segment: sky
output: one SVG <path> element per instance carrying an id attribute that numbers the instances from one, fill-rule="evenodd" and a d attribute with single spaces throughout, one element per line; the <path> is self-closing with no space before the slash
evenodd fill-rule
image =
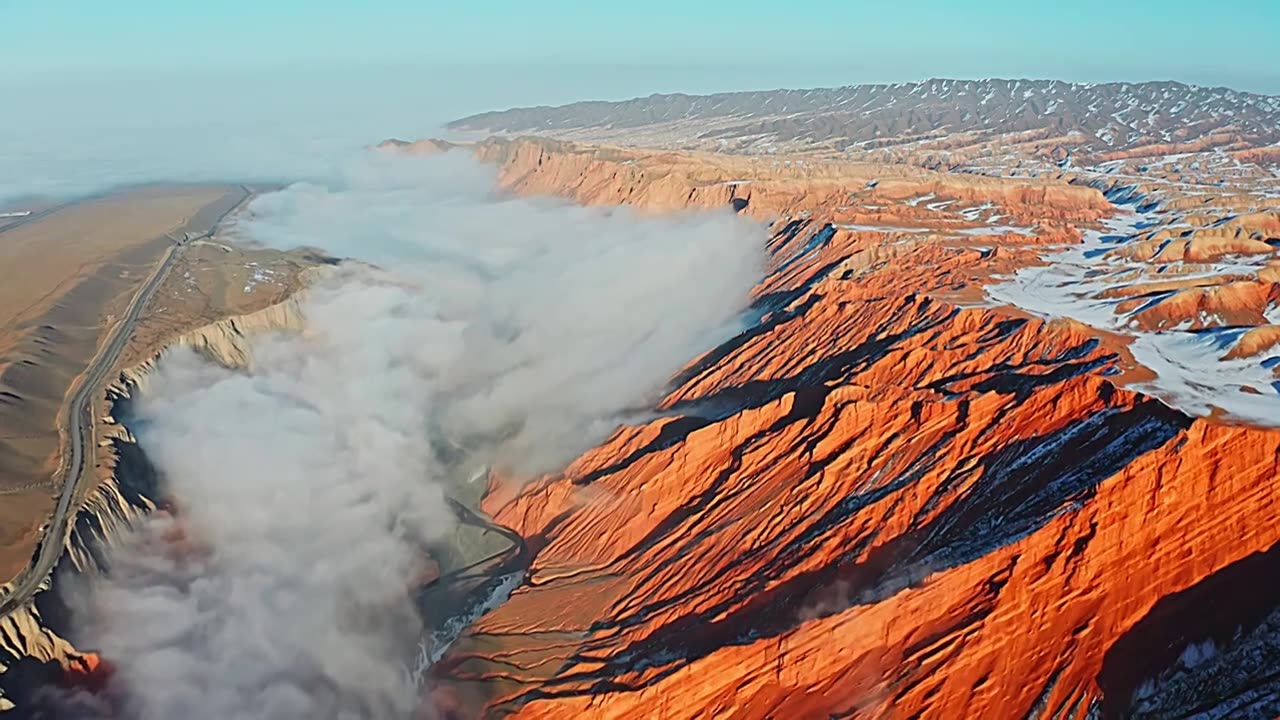
<path id="1" fill-rule="evenodd" d="M 0 0 L 0 202 L 28 195 L 75 195 L 119 183 L 149 180 L 268 180 L 323 176 L 336 155 L 388 137 L 413 138 L 436 135 L 447 121 L 485 110 L 593 99 L 620 99 L 666 92 L 691 93 L 908 81 L 930 78 L 1030 77 L 1092 82 L 1169 79 L 1280 94 L 1280 1 L 1239 0 L 1217 2 L 1078 0 L 1069 3 L 816 0 L 650 0 L 622 3 L 577 0 L 454 2 L 431 0 L 173 2 L 169 0 Z"/>
<path id="2" fill-rule="evenodd" d="M 543 95 L 551 102 L 578 93 L 615 97 L 630 93 L 765 88 L 780 84 L 809 86 L 946 77 L 1045 77 L 1085 81 L 1177 79 L 1280 94 L 1280 4 L 1269 0 L 1157 1 L 1076 0 L 1072 2 L 787 0 L 653 0 L 618 3 L 581 0 L 495 0 L 445 3 L 438 0 L 370 0 L 358 3 L 293 0 L 226 0 L 198 3 L 157 0 L 0 0 L 0 68 L 16 74 L 103 69 L 168 69 L 293 68 L 374 65 L 464 66 L 488 83 L 501 83 L 503 69 L 515 78 L 542 73 L 565 78 L 559 88 L 533 87 L 518 97 Z"/>

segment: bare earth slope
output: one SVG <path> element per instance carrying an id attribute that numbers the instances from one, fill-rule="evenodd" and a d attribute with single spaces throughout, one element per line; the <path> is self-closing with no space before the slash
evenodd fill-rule
<path id="1" fill-rule="evenodd" d="M 503 190 L 652 212 L 729 206 L 769 226 L 769 262 L 739 335 L 686 365 L 655 407 L 559 472 L 530 480 L 490 475 L 482 511 L 521 537 L 512 595 L 475 621 L 432 669 L 422 717 L 613 718 L 1275 717 L 1280 714 L 1280 375 L 1280 190 L 1274 98 L 1163 83 L 1093 87 L 1019 81 L 931 82 L 905 86 L 632 101 L 491 114 L 461 125 L 538 134 L 471 144 L 387 142 L 386 152 L 469 151 L 500 168 Z"/>
<path id="2" fill-rule="evenodd" d="M 0 231 L 0 266 L 6 269 L 0 285 L 0 495 L 0 582 L 7 582 L 27 564 L 57 496 L 61 478 L 55 475 L 66 441 L 58 425 L 60 411 L 109 329 L 118 322 L 130 298 L 175 241 L 167 235 L 223 200 L 237 201 L 239 188 L 220 186 L 161 186 L 121 192 L 51 210 L 40 218 Z"/>
<path id="3" fill-rule="evenodd" d="M 971 148 L 998 137 L 1021 135 L 1023 140 L 1049 141 L 1052 146 L 1094 156 L 1115 151 L 1139 152 L 1148 145 L 1197 145 L 1196 149 L 1238 150 L 1273 145 L 1280 140 L 1280 98 L 1172 82 L 1081 84 L 1039 80 L 934 80 L 890 85 L 860 85 L 826 89 L 741 92 L 703 96 L 659 95 L 619 102 L 585 102 L 556 107 L 536 107 L 484 113 L 454 121 L 449 129 L 550 135 L 570 139 L 763 153 L 802 149 L 846 152 L 935 144 L 939 150 Z"/>
<path id="4" fill-rule="evenodd" d="M 155 510 L 154 475 L 128 430 L 111 415 L 126 410 L 130 393 L 165 347 L 182 343 L 230 365 L 243 362 L 247 335 L 255 329 L 293 327 L 298 321 L 289 299 L 324 259 L 307 250 L 287 252 L 234 246 L 217 232 L 223 220 L 251 196 L 250 189 L 238 186 L 125 189 L 94 200 L 70 204 L 11 232 L 25 235 L 8 248 L 12 258 L 27 250 L 26 288 L 77 269 L 35 306 L 35 320 L 17 321 L 0 336 L 12 342 L 10 354 L 0 358 L 23 372 L 0 372 L 10 413 L 0 413 L 5 443 L 13 436 L 33 439 L 29 446 L 47 454 L 46 466 L 25 476 L 5 475 L 5 529 L 31 528 L 22 545 L 4 548 L 19 579 L 5 587 L 5 612 L 0 617 L 0 710 L 32 711 L 31 696 L 66 671 L 73 674 L 102 669 L 95 654 L 81 654 L 65 640 L 67 612 L 56 578 L 101 570 L 107 547 L 144 514 Z M 54 473 L 69 443 L 63 421 L 71 394 L 87 393 L 85 463 L 77 483 L 67 486 L 66 467 Z M 129 297 L 157 267 L 160 256 L 167 257 L 167 269 L 137 311 L 137 321 L 123 329 L 121 315 Z M 106 331 L 122 333 L 114 361 L 106 361 L 100 382 L 87 384 L 85 367 L 91 355 L 100 360 Z M 59 526 L 49 520 L 55 501 L 69 491 L 65 524 Z M 22 457 L 0 443 L 10 463 Z M 39 541 L 43 555 L 33 558 L 32 549 Z"/>
<path id="5" fill-rule="evenodd" d="M 759 286 L 750 329 L 693 363 L 676 379 L 653 421 L 625 427 L 563 472 L 524 486 L 493 478 L 484 509 L 528 540 L 533 559 L 527 578 L 504 605 L 477 621 L 438 666 L 430 703 L 452 717 L 602 718 L 1015 717 L 1180 717 L 1191 706 L 1208 718 L 1273 717 L 1280 709 L 1280 587 L 1273 581 L 1280 534 L 1280 495 L 1275 488 L 1280 432 L 1230 414 L 1236 396 L 1258 398 L 1267 417 L 1280 422 L 1280 397 L 1267 385 L 1246 390 L 1216 384 L 1191 397 L 1136 358 L 1132 347 L 1155 331 L 1054 308 L 1006 301 L 1021 271 L 1057 269 L 1060 252 L 1095 244 L 1136 249 L 1160 227 L 1188 222 L 1177 196 L 1071 177 L 1033 181 L 827 163 L 801 182 L 790 165 L 771 166 L 743 158 L 582 147 L 554 141 L 483 142 L 475 152 L 502 165 L 505 186 L 517 192 L 553 192 L 587 203 L 631 203 L 650 210 L 730 204 L 772 223 L 772 270 Z M 1232 201 L 1218 198 L 1195 211 L 1227 214 Z M 1271 283 L 1262 260 L 1240 273 Z M 1142 280 L 1131 271 L 1091 293 Z M 1181 254 L 1167 265 L 1201 262 Z"/>

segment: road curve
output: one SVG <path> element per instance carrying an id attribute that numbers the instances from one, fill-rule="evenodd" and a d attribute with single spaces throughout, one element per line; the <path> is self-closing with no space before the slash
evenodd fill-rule
<path id="1" fill-rule="evenodd" d="M 512 544 L 508 549 L 467 565 L 442 574 L 430 583 L 428 587 L 464 578 L 471 578 L 501 574 L 516 569 L 523 569 L 528 563 L 530 553 L 526 541 L 520 534 L 508 527 L 495 523 L 487 516 L 446 495 L 446 502 L 460 523 L 497 533 L 507 539 Z"/>
<path id="2" fill-rule="evenodd" d="M 119 358 L 143 311 L 171 269 L 176 250 L 193 241 L 212 237 L 229 215 L 244 204 L 254 193 L 243 185 L 204 208 L 220 210 L 196 236 L 191 235 L 193 226 L 203 222 L 204 209 L 198 213 L 174 234 L 183 239 L 167 248 L 160 263 L 132 299 L 121 320 L 110 331 L 106 340 L 91 361 L 67 408 L 66 424 L 70 451 L 63 456 L 59 471 L 64 479 L 55 510 L 41 537 L 32 564 L 12 582 L 12 587 L 0 603 L 0 616 L 7 615 L 27 602 L 53 570 L 62 554 L 72 505 L 86 473 L 93 465 L 95 443 L 93 439 L 95 395 Z M 230 205 L 222 209 L 222 201 L 229 201 Z"/>

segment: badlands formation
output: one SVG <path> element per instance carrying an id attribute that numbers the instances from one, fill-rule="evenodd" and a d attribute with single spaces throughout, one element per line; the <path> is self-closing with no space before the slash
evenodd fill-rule
<path id="1" fill-rule="evenodd" d="M 768 227 L 768 267 L 752 293 L 745 331 L 687 363 L 655 406 L 559 470 L 530 479 L 492 472 L 470 518 L 515 538 L 499 569 L 511 581 L 428 669 L 420 718 L 1180 718 L 1274 718 L 1280 711 L 1280 497 L 1275 488 L 1280 452 L 1280 142 L 1279 99 L 1168 83 L 1087 87 L 1040 81 L 938 81 L 908 85 L 645 99 L 491 113 L 458 121 L 454 128 L 482 135 L 470 141 L 387 141 L 382 149 L 423 155 L 465 151 L 498 168 L 501 190 L 658 214 L 728 206 Z M 32 644 L 47 678 L 96 689 L 110 684 L 110 659 L 69 648 L 39 615 L 6 634 L 13 657 Z M 233 366 L 246 328 L 226 322 L 165 337 L 218 352 Z M 283 293 L 278 304 L 249 324 L 285 328 L 294 323 Z M 76 534 L 68 557 L 92 566 L 94 539 Z M 86 503 L 83 526 L 110 536 L 101 507 Z"/>
<path id="2" fill-rule="evenodd" d="M 533 558 L 525 580 L 506 603 L 474 624 L 435 669 L 434 702 L 459 717 L 584 718 L 1037 717 L 1273 718 L 1280 710 L 1280 523 L 1277 343 L 1280 339 L 1280 176 L 1276 155 L 1278 99 L 1168 84 L 1084 87 L 1055 83 L 934 81 L 920 85 L 697 98 L 667 97 L 490 114 L 457 122 L 458 127 L 508 135 L 475 147 L 515 192 L 559 194 L 587 204 L 628 204 L 654 211 L 728 205 L 770 224 L 770 267 L 755 291 L 751 329 L 694 361 L 672 381 L 658 420 L 626 427 L 558 473 L 519 487 L 494 480 L 483 508 L 529 541 Z"/>
<path id="3" fill-rule="evenodd" d="M 234 246 L 216 233 L 221 222 L 259 191 L 241 186 L 177 186 L 133 187 L 86 200 L 51 205 L 2 229 L 5 255 L 26 270 L 15 278 L 3 308 L 14 312 L 10 324 L 0 323 L 0 438 L 6 462 L 0 465 L 8 528 L 31 528 L 22 538 L 7 538 L 2 548 L 6 560 L 0 633 L 0 708 L 21 717 L 33 689 L 100 667 L 96 655 L 77 651 L 66 639 L 68 609 L 58 590 L 58 577 L 98 572 L 106 563 L 107 549 L 143 515 L 157 511 L 156 479 L 130 430 L 116 417 L 124 415 L 130 396 L 167 348 L 187 346 L 228 367 L 245 363 L 249 337 L 265 330 L 297 328 L 301 321 L 290 299 L 327 260 L 308 251 L 283 252 Z M 76 432 L 66 421 L 77 413 L 72 393 L 86 392 L 84 461 L 80 469 L 58 464 Z M 155 288 L 131 326 L 126 328 L 126 305 L 147 281 Z M 100 348 L 108 334 L 122 338 L 113 356 Z M 25 452 L 32 456 L 31 467 L 14 466 Z M 95 379 L 86 367 L 99 362 L 104 372 Z M 63 512 L 59 491 L 69 500 L 61 523 L 54 520 Z M 39 301 L 26 307 L 18 300 L 35 296 Z"/>

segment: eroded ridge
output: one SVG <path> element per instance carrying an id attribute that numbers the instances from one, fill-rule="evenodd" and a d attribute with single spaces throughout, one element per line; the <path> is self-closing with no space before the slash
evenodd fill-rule
<path id="1" fill-rule="evenodd" d="M 528 540 L 533 559 L 526 580 L 504 605 L 478 620 L 435 669 L 434 703 L 458 716 L 577 717 L 917 717 L 922 716 L 1075 717 L 1174 707 L 1190 696 L 1209 717 L 1262 717 L 1277 710 L 1275 594 L 1219 593 L 1274 554 L 1279 433 L 1180 408 L 1176 402 L 1125 387 L 1142 376 L 1127 335 L 1052 312 L 1043 317 L 986 298 L 1023 268 L 1050 266 L 1062 248 L 1082 247 L 1116 210 L 1098 189 L 1075 185 L 1041 195 L 1046 221 L 1026 222 L 1021 189 L 936 176 L 795 190 L 776 176 L 670 192 L 678 172 L 668 165 L 660 180 L 633 179 L 627 196 L 655 206 L 658 186 L 672 204 L 710 204 L 703 192 L 748 199 L 738 209 L 773 218 L 772 261 L 742 334 L 687 366 L 649 421 L 626 426 L 564 471 L 521 488 L 494 485 L 484 509 Z M 503 148 L 510 187 L 538 187 L 554 174 L 579 200 L 617 193 L 611 184 L 645 159 L 619 168 L 616 160 L 537 143 Z M 1221 611 L 1203 612 L 1212 596 Z"/>

